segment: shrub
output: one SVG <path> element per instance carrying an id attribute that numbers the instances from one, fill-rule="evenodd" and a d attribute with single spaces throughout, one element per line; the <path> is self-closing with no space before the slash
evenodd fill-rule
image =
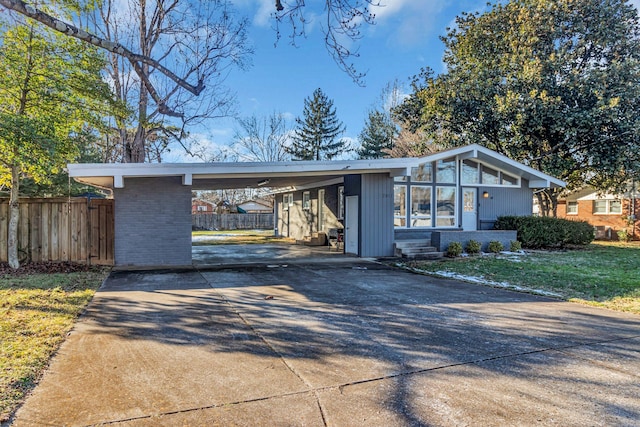
<path id="1" fill-rule="evenodd" d="M 617 231 L 617 234 L 619 241 L 626 242 L 627 242 L 630 240 L 630 236 L 626 229 L 622 229 Z"/>
<path id="2" fill-rule="evenodd" d="M 469 240 L 465 248 L 465 251 L 469 254 L 476 254 L 480 253 L 481 249 L 481 243 L 475 240 Z"/>
<path id="3" fill-rule="evenodd" d="M 450 242 L 447 249 L 446 255 L 449 257 L 456 257 L 461 255 L 463 250 L 462 248 L 462 244 L 459 242 Z"/>
<path id="4" fill-rule="evenodd" d="M 497 241 L 490 241 L 488 245 L 488 248 L 489 252 L 494 253 L 498 253 L 504 250 L 504 246 L 501 242 Z"/>
<path id="5" fill-rule="evenodd" d="M 517 241 L 511 241 L 510 244 L 510 251 L 513 252 L 518 252 L 522 250 L 522 246 L 521 242 Z"/>
<path id="6" fill-rule="evenodd" d="M 497 219 L 494 228 L 501 230 L 517 230 L 517 237 L 524 248 L 551 248 L 564 247 L 568 245 L 586 245 L 592 242 L 595 236 L 593 227 L 587 221 L 576 221 L 564 219 L 548 217 L 524 216 L 502 216 Z"/>

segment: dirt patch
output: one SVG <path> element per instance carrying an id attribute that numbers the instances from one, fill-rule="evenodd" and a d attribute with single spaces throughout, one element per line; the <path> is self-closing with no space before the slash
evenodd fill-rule
<path id="1" fill-rule="evenodd" d="M 15 276 L 31 274 L 68 273 L 94 271 L 99 270 L 101 267 L 89 265 L 66 262 L 44 262 L 40 263 L 29 263 L 22 265 L 17 269 L 13 269 L 6 263 L 0 263 L 0 276 Z"/>

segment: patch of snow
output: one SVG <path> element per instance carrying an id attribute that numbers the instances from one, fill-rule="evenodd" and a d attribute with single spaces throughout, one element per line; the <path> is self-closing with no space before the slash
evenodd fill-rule
<path id="1" fill-rule="evenodd" d="M 500 288 L 546 296 L 553 297 L 562 297 L 562 295 L 549 291 L 538 289 L 534 289 L 511 284 L 507 282 L 499 282 L 486 279 L 482 276 L 469 276 L 447 271 L 428 272 L 423 270 L 415 269 L 415 271 L 425 273 L 436 275 L 442 277 L 454 279 L 477 284 Z"/>

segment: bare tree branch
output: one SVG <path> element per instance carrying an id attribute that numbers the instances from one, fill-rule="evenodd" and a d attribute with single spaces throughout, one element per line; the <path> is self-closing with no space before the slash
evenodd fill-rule
<path id="1" fill-rule="evenodd" d="M 167 77 L 186 90 L 197 96 L 204 90 L 204 81 L 200 80 L 194 85 L 181 78 L 154 59 L 147 56 L 135 53 L 123 46 L 119 43 L 104 39 L 74 26 L 39 10 L 32 6 L 20 0 L 0 0 L 0 5 L 8 9 L 16 12 L 33 19 L 57 31 L 72 37 L 76 38 L 113 53 L 126 57 L 134 66 L 137 74 L 143 69 L 138 64 L 146 64 L 156 69 Z M 142 74 L 138 74 L 148 87 L 150 93 L 155 91 L 148 79 Z"/>

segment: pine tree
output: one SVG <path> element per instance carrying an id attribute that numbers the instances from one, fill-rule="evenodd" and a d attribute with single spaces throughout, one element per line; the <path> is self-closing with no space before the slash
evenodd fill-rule
<path id="1" fill-rule="evenodd" d="M 345 140 L 337 139 L 346 129 L 343 123 L 338 120 L 332 101 L 318 88 L 314 92 L 311 98 L 306 98 L 304 102 L 303 118 L 296 118 L 297 127 L 294 132 L 291 145 L 285 150 L 294 158 L 300 160 L 330 160 L 345 151 Z"/>
<path id="2" fill-rule="evenodd" d="M 362 146 L 357 150 L 358 156 L 362 159 L 374 159 L 384 157 L 388 151 L 392 149 L 395 136 L 397 132 L 396 128 L 387 115 L 377 110 L 372 110 L 369 114 L 364 128 L 359 135 L 359 140 Z"/>

